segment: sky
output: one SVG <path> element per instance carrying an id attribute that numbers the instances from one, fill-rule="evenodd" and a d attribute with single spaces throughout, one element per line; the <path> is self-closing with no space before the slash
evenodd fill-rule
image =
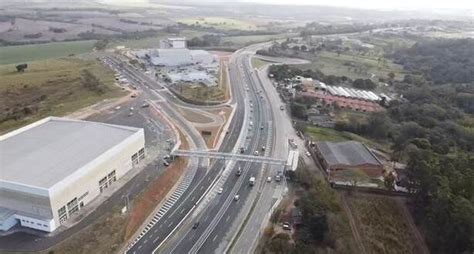
<path id="1" fill-rule="evenodd" d="M 421 9 L 468 9 L 473 10 L 473 20 L 474 18 L 474 0 L 242 0 L 246 2 L 251 2 L 272 4 L 309 5 L 320 5 L 342 7 L 346 7 L 368 9 L 408 9 L 412 10 Z"/>

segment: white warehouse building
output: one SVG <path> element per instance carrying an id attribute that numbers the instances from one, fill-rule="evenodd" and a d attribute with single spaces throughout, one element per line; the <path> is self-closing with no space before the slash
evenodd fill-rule
<path id="1" fill-rule="evenodd" d="M 53 231 L 89 203 L 141 161 L 145 156 L 145 142 L 143 129 L 123 126 L 53 117 L 48 117 L 24 127 L 6 134 L 0 137 L 0 230 L 7 230 L 18 223 L 22 226 L 49 232 Z"/>

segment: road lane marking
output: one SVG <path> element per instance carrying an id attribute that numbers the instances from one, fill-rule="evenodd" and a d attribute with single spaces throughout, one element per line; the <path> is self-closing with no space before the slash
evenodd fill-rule
<path id="1" fill-rule="evenodd" d="M 194 201 L 196 197 L 197 196 L 193 196 L 191 200 L 192 201 Z"/>
<path id="2" fill-rule="evenodd" d="M 229 218 L 230 220 L 230 215 L 228 215 L 225 221 L 228 222 Z"/>
<path id="3" fill-rule="evenodd" d="M 154 244 L 158 241 L 160 237 L 158 236 L 153 242 Z"/>
<path id="4" fill-rule="evenodd" d="M 215 241 L 218 235 L 216 234 L 212 241 L 212 242 L 216 242 Z"/>
<path id="5" fill-rule="evenodd" d="M 173 222 L 170 222 L 168 226 L 168 228 L 171 227 L 171 226 Z"/>
<path id="6" fill-rule="evenodd" d="M 201 191 L 204 187 L 203 184 L 200 188 Z"/>
<path id="7" fill-rule="evenodd" d="M 183 208 L 180 213 L 181 215 L 183 213 L 185 209 Z"/>

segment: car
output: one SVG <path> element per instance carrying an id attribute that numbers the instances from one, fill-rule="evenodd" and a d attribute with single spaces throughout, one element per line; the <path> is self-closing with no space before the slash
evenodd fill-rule
<path id="1" fill-rule="evenodd" d="M 238 201 L 240 198 L 240 196 L 239 195 L 235 195 L 234 197 L 234 201 Z"/>
<path id="2" fill-rule="evenodd" d="M 310 157 L 311 155 L 309 151 L 306 151 L 305 154 L 307 157 Z"/>
<path id="3" fill-rule="evenodd" d="M 291 227 L 289 222 L 284 222 L 282 226 L 283 229 L 286 230 L 291 230 Z"/>
<path id="4" fill-rule="evenodd" d="M 121 108 L 121 106 L 117 106 L 116 105 L 115 110 L 120 110 Z"/>
<path id="5" fill-rule="evenodd" d="M 133 112 L 129 112 L 128 116 L 131 117 L 129 116 L 133 116 Z"/>
<path id="6" fill-rule="evenodd" d="M 284 105 L 281 105 L 280 108 L 280 110 L 284 110 Z"/>
<path id="7" fill-rule="evenodd" d="M 199 225 L 199 222 L 195 222 L 192 227 L 192 229 L 196 229 Z"/>
<path id="8" fill-rule="evenodd" d="M 133 111 L 134 109 L 134 107 L 130 107 L 130 111 Z"/>
<path id="9" fill-rule="evenodd" d="M 264 128 L 263 124 L 262 126 L 261 124 L 260 129 L 263 130 Z"/>
<path id="10" fill-rule="evenodd" d="M 261 150 L 264 151 L 266 150 L 266 147 L 264 146 L 262 146 Z"/>
<path id="11" fill-rule="evenodd" d="M 271 176 L 267 177 L 267 181 L 269 184 L 272 180 L 272 179 Z"/>
<path id="12" fill-rule="evenodd" d="M 131 97 L 132 98 L 136 98 L 138 96 L 136 94 L 132 94 Z"/>
<path id="13" fill-rule="evenodd" d="M 140 106 L 143 108 L 146 108 L 150 106 L 150 104 L 148 103 L 144 103 Z"/>
<path id="14" fill-rule="evenodd" d="M 278 175 L 276 175 L 275 179 L 278 183 L 279 182 L 281 181 L 281 177 L 279 173 Z"/>
<path id="15" fill-rule="evenodd" d="M 164 166 L 168 167 L 170 164 L 168 161 L 164 160 L 163 163 Z"/>
<path id="16" fill-rule="evenodd" d="M 240 176 L 242 173 L 242 171 L 240 167 L 239 167 L 237 171 L 236 172 L 236 176 Z"/>
<path id="17" fill-rule="evenodd" d="M 221 186 L 217 191 L 218 194 L 222 194 L 223 193 L 223 189 Z"/>
<path id="18" fill-rule="evenodd" d="M 255 156 L 258 156 L 259 154 L 259 153 L 257 149 L 254 153 Z"/>

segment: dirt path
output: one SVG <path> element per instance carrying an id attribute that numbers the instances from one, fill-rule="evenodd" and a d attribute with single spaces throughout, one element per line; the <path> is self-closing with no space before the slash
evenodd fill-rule
<path id="1" fill-rule="evenodd" d="M 350 225 L 353 236 L 356 243 L 360 251 L 365 254 L 368 253 L 365 247 L 362 242 L 361 236 L 360 235 L 353 215 L 348 205 L 345 197 L 346 193 L 341 193 L 340 198 L 341 196 L 341 202 L 343 210 L 345 211 L 349 220 Z"/>
<path id="2" fill-rule="evenodd" d="M 419 253 L 425 254 L 429 254 L 430 252 L 427 246 L 423 236 L 418 229 L 411 214 L 408 209 L 403 198 L 399 197 L 395 199 L 400 208 L 400 210 L 403 214 L 403 215 L 406 219 L 406 221 L 410 227 L 411 232 L 412 231 L 416 241 Z"/>

